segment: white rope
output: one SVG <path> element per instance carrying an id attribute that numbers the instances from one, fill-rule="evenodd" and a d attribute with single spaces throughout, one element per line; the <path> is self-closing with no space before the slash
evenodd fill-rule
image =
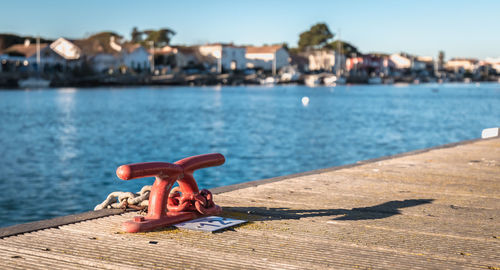
<path id="1" fill-rule="evenodd" d="M 100 204 L 95 207 L 94 210 L 95 211 L 107 208 L 122 208 L 125 204 L 130 205 L 134 205 L 143 207 L 147 207 L 149 202 L 148 200 L 151 189 L 151 185 L 147 185 L 142 188 L 138 193 L 126 192 L 116 191 L 109 194 L 106 199 Z"/>

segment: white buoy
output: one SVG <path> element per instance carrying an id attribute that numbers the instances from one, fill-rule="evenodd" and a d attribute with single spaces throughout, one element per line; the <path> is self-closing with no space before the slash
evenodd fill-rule
<path id="1" fill-rule="evenodd" d="M 309 102 L 309 97 L 305 96 L 304 96 L 301 101 L 302 101 L 303 106 L 308 106 Z"/>

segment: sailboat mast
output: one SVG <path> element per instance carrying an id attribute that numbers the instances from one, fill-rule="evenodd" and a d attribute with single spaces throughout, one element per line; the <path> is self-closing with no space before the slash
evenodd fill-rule
<path id="1" fill-rule="evenodd" d="M 36 57 L 37 67 L 37 71 L 41 70 L 40 69 L 40 40 L 39 36 L 37 36 L 36 43 Z"/>
<path id="2" fill-rule="evenodd" d="M 339 58 L 337 62 L 338 63 L 336 71 L 337 74 L 336 74 L 338 78 L 341 74 L 342 64 L 342 48 L 340 36 L 341 32 L 339 28 L 338 32 L 338 36 L 337 49 Z"/>
<path id="3" fill-rule="evenodd" d="M 276 74 L 276 52 L 278 51 L 275 51 L 273 55 L 272 68 L 272 75 L 275 76 Z"/>

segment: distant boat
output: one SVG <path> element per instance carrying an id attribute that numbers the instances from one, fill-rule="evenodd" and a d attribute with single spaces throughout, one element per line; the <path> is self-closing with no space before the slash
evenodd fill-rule
<path id="1" fill-rule="evenodd" d="M 317 86 L 321 83 L 321 77 L 317 75 L 309 75 L 304 78 L 304 83 L 308 86 L 312 87 Z"/>
<path id="2" fill-rule="evenodd" d="M 384 79 L 383 83 L 386 84 L 394 84 L 394 79 L 392 78 L 387 78 L 385 79 Z"/>
<path id="3" fill-rule="evenodd" d="M 346 79 L 345 78 L 341 76 L 331 75 L 332 76 L 327 76 L 323 78 L 323 83 L 327 86 L 334 86 L 338 84 L 344 84 L 346 83 Z"/>
<path id="4" fill-rule="evenodd" d="M 45 88 L 49 86 L 51 81 L 40 78 L 35 77 L 31 77 L 27 79 L 19 80 L 18 83 L 19 87 L 24 88 Z"/>
<path id="5" fill-rule="evenodd" d="M 368 83 L 371 84 L 381 84 L 382 82 L 382 78 L 377 76 L 373 76 L 375 77 L 371 77 L 368 79 Z"/>
<path id="6" fill-rule="evenodd" d="M 280 79 L 281 82 L 294 82 L 299 80 L 301 75 L 297 70 L 290 66 L 287 66 L 282 69 L 283 74 L 282 72 Z"/>
<path id="7" fill-rule="evenodd" d="M 30 77 L 26 79 L 22 79 L 18 81 L 18 83 L 19 87 L 24 88 L 45 88 L 49 86 L 50 84 L 50 80 L 47 80 L 40 77 L 40 71 L 39 73 L 40 63 L 40 41 L 39 37 L 37 37 L 36 44 L 36 55 L 37 69 L 37 73 L 36 77 Z"/>
<path id="8" fill-rule="evenodd" d="M 271 76 L 267 77 L 265 79 L 261 79 L 260 82 L 261 85 L 275 85 L 277 83 L 277 79 Z"/>
<path id="9" fill-rule="evenodd" d="M 337 77 L 336 85 L 337 84 L 346 84 L 347 80 L 345 77 L 341 76 L 339 77 Z"/>

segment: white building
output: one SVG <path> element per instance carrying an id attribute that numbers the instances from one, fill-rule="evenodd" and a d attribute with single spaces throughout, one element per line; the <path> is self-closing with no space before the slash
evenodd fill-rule
<path id="1" fill-rule="evenodd" d="M 476 67 L 477 62 L 479 61 L 475 59 L 455 58 L 450 60 L 445 64 L 445 68 L 449 70 L 457 71 L 461 70 L 464 71 L 468 71 L 472 72 Z"/>
<path id="2" fill-rule="evenodd" d="M 408 57 L 399 53 L 395 54 L 393 54 L 389 56 L 389 60 L 392 62 L 393 66 L 397 69 L 407 69 L 412 67 L 412 60 Z"/>
<path id="3" fill-rule="evenodd" d="M 128 43 L 122 44 L 117 41 L 114 36 L 110 36 L 108 41 L 101 38 L 95 38 L 93 36 L 86 39 L 72 41 L 75 45 L 80 48 L 82 55 L 88 63 L 90 63 L 94 71 L 99 72 L 105 72 L 112 73 L 119 70 L 123 71 L 127 69 L 134 70 L 150 70 L 150 60 L 148 51 L 140 45 L 132 44 Z"/>
<path id="4" fill-rule="evenodd" d="M 284 67 L 289 65 L 290 56 L 287 50 L 280 45 L 273 45 L 271 46 L 266 46 L 256 47 L 252 46 L 246 47 L 246 51 L 247 67 L 252 68 L 260 68 L 264 70 L 272 71 L 274 73 Z"/>
<path id="5" fill-rule="evenodd" d="M 37 45 L 31 43 L 27 40 L 24 44 L 19 44 L 13 45 L 5 50 L 4 52 L 7 56 L 6 60 L 13 62 L 19 61 L 23 66 L 28 67 L 34 69 L 38 69 L 37 64 Z M 39 48 L 40 64 L 39 70 L 51 68 L 55 68 L 61 71 L 69 67 L 72 67 L 73 62 L 70 62 L 58 53 L 50 48 L 48 43 L 39 44 Z"/>
<path id="6" fill-rule="evenodd" d="M 118 44 L 112 35 L 107 43 L 100 40 L 91 38 L 87 39 L 70 41 L 64 38 L 60 38 L 50 44 L 40 44 L 40 65 L 42 69 L 53 69 L 60 72 L 69 70 L 78 66 L 85 62 L 89 63 L 96 72 L 112 72 L 116 70 L 125 68 L 132 69 L 149 70 L 150 66 L 149 53 L 145 48 L 137 44 Z M 37 51 L 36 45 L 27 41 L 23 44 L 16 44 L 6 49 L 2 61 L 17 62 L 26 68 L 30 68 L 34 69 L 37 61 L 36 51 Z"/>
<path id="7" fill-rule="evenodd" d="M 198 47 L 199 52 L 203 57 L 207 57 L 211 63 L 209 63 L 216 67 L 218 72 L 222 72 L 222 70 L 241 70 L 245 69 L 246 65 L 246 56 L 245 58 L 246 49 L 242 47 L 235 46 L 231 44 L 208 44 L 206 45 L 202 45 Z"/>
<path id="8" fill-rule="evenodd" d="M 81 54 L 81 50 L 74 44 L 66 39 L 61 37 L 52 43 L 50 44 L 50 48 L 55 52 L 65 59 L 70 60 L 76 60 L 80 58 Z"/>
<path id="9" fill-rule="evenodd" d="M 416 56 L 415 58 L 414 56 L 412 67 L 413 70 L 424 70 L 428 68 L 434 68 L 434 61 L 433 57 L 429 56 Z"/>
<path id="10" fill-rule="evenodd" d="M 309 64 L 309 70 L 313 71 L 314 70 L 318 70 L 333 71 L 336 62 L 335 61 L 335 51 L 331 50 L 317 50 L 319 51 L 315 51 L 307 53 L 307 56 Z"/>
<path id="11" fill-rule="evenodd" d="M 433 67 L 434 61 L 432 57 L 428 56 L 417 56 L 411 55 L 404 53 L 397 53 L 389 56 L 389 60 L 394 68 L 399 69 L 410 69 L 414 71 L 421 71 L 426 69 L 429 67 Z"/>
<path id="12" fill-rule="evenodd" d="M 122 60 L 121 64 L 131 69 L 136 70 L 148 70 L 151 64 L 150 61 L 150 55 L 148 51 L 144 47 L 139 44 L 124 44 L 122 52 Z"/>
<path id="13" fill-rule="evenodd" d="M 492 68 L 496 70 L 497 73 L 500 73 L 500 58 L 486 58 L 484 62 L 485 62 L 490 65 L 491 65 Z"/>

